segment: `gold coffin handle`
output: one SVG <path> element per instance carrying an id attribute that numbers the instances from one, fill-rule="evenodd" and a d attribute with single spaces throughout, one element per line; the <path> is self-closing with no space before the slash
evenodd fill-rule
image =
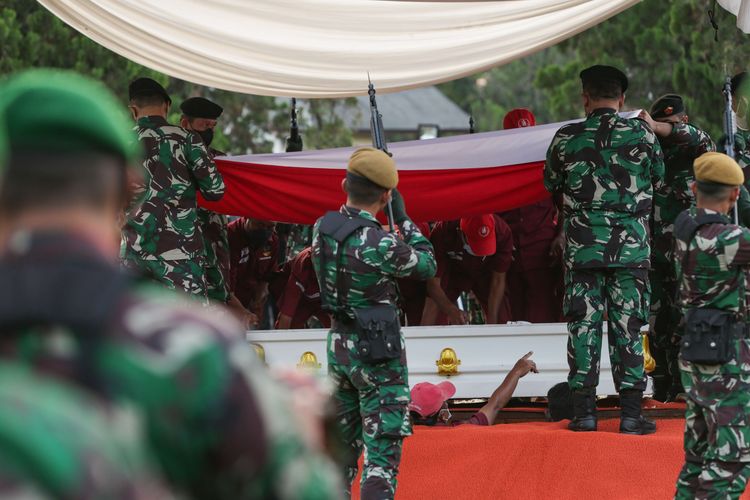
<path id="1" fill-rule="evenodd" d="M 297 365 L 298 368 L 303 369 L 307 369 L 316 370 L 321 368 L 321 364 L 319 363 L 315 354 L 310 351 L 306 351 L 301 355 L 299 363 Z"/>
<path id="2" fill-rule="evenodd" d="M 461 360 L 458 357 L 455 350 L 449 347 L 442 349 L 439 358 L 436 362 L 438 375 L 447 376 L 457 375 L 459 372 L 457 367 L 461 364 Z"/>

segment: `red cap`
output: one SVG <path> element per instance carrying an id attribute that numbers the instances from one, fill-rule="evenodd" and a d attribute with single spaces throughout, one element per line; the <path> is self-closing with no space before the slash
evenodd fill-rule
<path id="1" fill-rule="evenodd" d="M 496 250 L 495 223 L 492 213 L 483 215 L 460 219 L 460 227 L 472 252 L 477 256 L 487 256 L 495 254 Z"/>
<path id="2" fill-rule="evenodd" d="M 503 121 L 503 129 L 511 129 L 535 126 L 535 117 L 531 111 L 525 108 L 515 108 L 506 114 Z"/>
<path id="3" fill-rule="evenodd" d="M 436 385 L 428 382 L 417 383 L 411 390 L 411 401 L 409 405 L 409 410 L 414 411 L 423 417 L 428 417 L 438 412 L 441 408 L 444 402 L 451 398 L 455 394 L 456 390 L 455 386 L 450 381 L 445 381 Z"/>

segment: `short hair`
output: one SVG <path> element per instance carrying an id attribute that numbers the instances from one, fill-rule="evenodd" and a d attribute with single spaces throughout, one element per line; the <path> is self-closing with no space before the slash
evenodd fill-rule
<path id="1" fill-rule="evenodd" d="M 349 198 L 354 202 L 360 204 L 369 205 L 377 202 L 382 195 L 388 190 L 382 187 L 364 177 L 349 173 L 346 175 L 345 190 Z"/>
<path id="2" fill-rule="evenodd" d="M 158 106 L 166 103 L 170 101 L 162 94 L 158 93 L 152 94 L 143 94 L 134 96 L 130 100 L 130 104 L 140 108 L 147 107 Z"/>
<path id="3" fill-rule="evenodd" d="M 58 153 L 60 152 L 13 151 L 0 183 L 0 209 L 5 215 L 14 216 L 31 210 L 58 209 L 74 206 L 82 206 L 99 209 L 115 198 L 117 203 L 125 203 L 128 195 L 126 166 L 124 160 L 110 154 L 94 152 Z"/>
<path id="4" fill-rule="evenodd" d="M 623 94 L 622 87 L 620 83 L 616 81 L 612 81 L 604 80 L 605 81 L 587 82 L 583 85 L 583 91 L 588 94 L 591 98 L 596 100 L 603 99 L 619 99 Z"/>
<path id="5" fill-rule="evenodd" d="M 705 181 L 697 181 L 696 182 L 698 192 L 702 197 L 707 198 L 713 201 L 724 201 L 728 198 L 730 194 L 737 186 Z"/>

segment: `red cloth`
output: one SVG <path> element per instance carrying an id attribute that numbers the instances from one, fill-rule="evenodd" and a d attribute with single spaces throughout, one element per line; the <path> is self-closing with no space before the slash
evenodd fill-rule
<path id="1" fill-rule="evenodd" d="M 645 437 L 618 434 L 619 419 L 599 420 L 599 432 L 577 433 L 566 430 L 567 421 L 553 423 L 539 422 L 495 425 L 487 427 L 466 425 L 455 428 L 416 426 L 414 435 L 405 440 L 396 495 L 396 499 L 431 500 L 438 497 L 459 500 L 489 499 L 504 500 L 554 499 L 559 500 L 602 499 L 626 500 L 635 499 L 665 499 L 674 497 L 676 479 L 684 462 L 683 441 L 684 419 L 658 420 L 656 434 Z M 359 499 L 359 477 L 354 484 L 353 498 Z"/>
<path id="2" fill-rule="evenodd" d="M 272 230 L 267 240 L 259 242 L 252 241 L 245 228 L 246 218 L 240 218 L 228 224 L 228 238 L 230 250 L 230 289 L 246 308 L 253 307 L 255 301 L 259 298 L 257 294 L 259 285 L 269 282 L 278 264 L 279 244 L 277 235 Z"/>
<path id="3" fill-rule="evenodd" d="M 346 200 L 340 185 L 345 176 L 345 162 L 341 162 L 341 168 L 314 168 L 265 165 L 218 158 L 215 162 L 223 176 L 226 188 L 224 196 L 217 202 L 208 202 L 200 197 L 200 205 L 219 213 L 248 216 L 255 219 L 304 224 L 312 224 L 326 211 L 338 209 Z M 543 161 L 498 167 L 431 170 L 399 170 L 399 190 L 404 197 L 410 218 L 417 221 L 453 220 L 462 217 L 505 210 L 550 197 L 542 182 Z"/>
<path id="4" fill-rule="evenodd" d="M 325 327 L 330 327 L 330 316 L 322 310 L 319 285 L 312 263 L 310 246 L 301 252 L 289 263 L 289 275 L 288 280 L 281 296 L 277 302 L 279 309 L 279 313 L 292 318 L 291 329 L 305 328 L 305 323 L 310 317 L 315 316 L 322 322 Z"/>

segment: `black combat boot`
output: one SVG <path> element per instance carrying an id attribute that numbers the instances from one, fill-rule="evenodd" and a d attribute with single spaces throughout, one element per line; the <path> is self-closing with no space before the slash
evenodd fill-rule
<path id="1" fill-rule="evenodd" d="M 569 430 L 580 432 L 597 431 L 596 401 L 594 389 L 582 389 L 573 391 L 572 396 L 573 401 L 574 417 L 568 425 Z"/>
<path id="2" fill-rule="evenodd" d="M 641 435 L 650 434 L 656 432 L 656 425 L 654 421 L 643 417 L 641 413 L 642 391 L 630 389 L 620 391 L 621 422 L 620 425 L 620 433 L 628 434 Z"/>

